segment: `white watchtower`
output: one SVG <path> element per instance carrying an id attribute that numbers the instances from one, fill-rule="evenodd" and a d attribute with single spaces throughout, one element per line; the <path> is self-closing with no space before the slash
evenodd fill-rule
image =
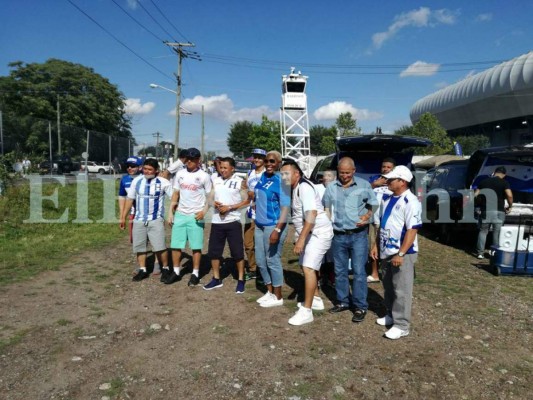
<path id="1" fill-rule="evenodd" d="M 295 73 L 295 68 L 291 66 L 291 71 L 289 75 L 282 75 L 282 105 L 280 109 L 281 130 L 282 152 L 283 157 L 292 159 L 296 161 L 304 173 L 309 177 L 310 171 L 310 144 L 309 123 L 307 109 L 307 99 L 305 91 L 308 76 L 303 76 L 300 71 Z"/>

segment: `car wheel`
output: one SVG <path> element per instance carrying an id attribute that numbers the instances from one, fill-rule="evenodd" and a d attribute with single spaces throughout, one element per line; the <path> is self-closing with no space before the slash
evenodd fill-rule
<path id="1" fill-rule="evenodd" d="M 103 174 L 101 175 L 105 174 L 105 170 L 103 169 L 99 169 L 98 172 L 98 174 Z"/>

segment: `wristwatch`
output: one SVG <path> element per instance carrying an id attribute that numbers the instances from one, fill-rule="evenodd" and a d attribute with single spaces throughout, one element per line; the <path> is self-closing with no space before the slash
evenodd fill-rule
<path id="1" fill-rule="evenodd" d="M 396 254 L 400 257 L 404 257 L 405 253 L 403 252 L 399 252 Z"/>
<path id="2" fill-rule="evenodd" d="M 281 229 L 276 227 L 276 228 L 273 229 L 278 233 L 281 233 Z"/>

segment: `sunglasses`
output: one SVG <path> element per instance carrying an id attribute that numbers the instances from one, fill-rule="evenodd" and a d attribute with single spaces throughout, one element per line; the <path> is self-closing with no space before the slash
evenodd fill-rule
<path id="1" fill-rule="evenodd" d="M 265 159 L 265 163 L 267 163 L 274 164 L 278 162 L 276 159 Z"/>
<path id="2" fill-rule="evenodd" d="M 133 164 L 129 164 L 125 167 L 130 168 L 138 168 L 138 166 Z"/>

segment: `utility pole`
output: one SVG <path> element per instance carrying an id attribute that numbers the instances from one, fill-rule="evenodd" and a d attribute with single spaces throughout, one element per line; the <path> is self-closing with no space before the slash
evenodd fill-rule
<path id="1" fill-rule="evenodd" d="M 57 125 L 58 145 L 58 156 L 60 156 L 62 152 L 61 149 L 61 136 L 60 117 L 60 109 L 59 94 L 57 94 L 57 99 L 56 103 L 57 107 Z"/>
<path id="2" fill-rule="evenodd" d="M 204 159 L 204 140 L 205 136 L 204 121 L 204 105 L 202 105 L 202 114 L 201 133 L 201 147 L 200 152 L 201 150 L 202 159 Z M 203 161 L 206 162 L 206 160 Z"/>
<path id="3" fill-rule="evenodd" d="M 151 135 L 156 138 L 156 160 L 159 156 L 159 139 L 161 136 L 162 135 L 158 132 L 154 133 Z"/>
<path id="4" fill-rule="evenodd" d="M 178 65 L 177 74 L 174 74 L 177 80 L 176 101 L 176 119 L 175 134 L 174 161 L 178 159 L 180 116 L 181 89 L 182 83 L 181 77 L 182 73 L 182 58 L 190 58 L 201 61 L 201 60 L 197 53 L 189 51 L 182 48 L 187 47 L 192 47 L 196 46 L 192 43 L 165 42 L 166 45 L 171 47 L 178 56 Z"/>

